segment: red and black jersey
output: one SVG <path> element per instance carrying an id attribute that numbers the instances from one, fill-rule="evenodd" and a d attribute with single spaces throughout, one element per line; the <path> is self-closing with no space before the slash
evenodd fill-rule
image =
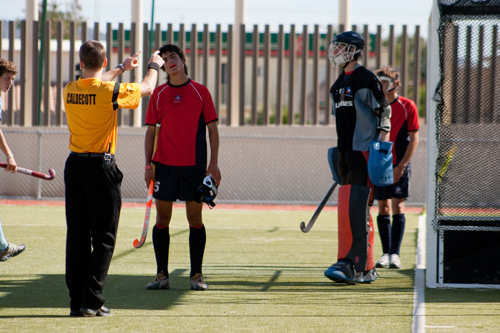
<path id="1" fill-rule="evenodd" d="M 218 119 L 210 92 L 206 87 L 190 79 L 186 83 L 180 86 L 174 86 L 168 82 L 156 88 L 150 99 L 145 120 L 146 125 L 161 124 L 157 145 L 157 149 L 152 160 L 166 165 L 177 166 L 206 166 L 207 160 L 206 125 Z"/>
<path id="2" fill-rule="evenodd" d="M 393 164 L 396 165 L 400 162 L 404 155 L 410 141 L 408 132 L 419 131 L 418 114 L 416 104 L 411 100 L 402 96 L 398 96 L 391 104 L 392 113 L 390 139 L 393 143 Z"/>
<path id="3" fill-rule="evenodd" d="M 332 99 L 332 113 L 336 118 L 336 124 L 338 139 L 338 150 L 341 151 L 353 150 L 358 151 L 368 151 L 370 141 L 379 139 L 379 134 L 380 130 L 390 132 L 390 108 L 383 92 L 382 87 L 378 79 L 373 73 L 357 63 L 353 72 L 348 74 L 343 72 L 330 89 L 330 95 Z"/>

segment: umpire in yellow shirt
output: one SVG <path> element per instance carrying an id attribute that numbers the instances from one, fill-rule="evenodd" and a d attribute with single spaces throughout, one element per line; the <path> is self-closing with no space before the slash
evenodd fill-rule
<path id="1" fill-rule="evenodd" d="M 107 64 L 105 48 L 100 42 L 90 40 L 82 44 L 79 51 L 81 76 L 78 80 L 68 83 L 64 89 L 63 95 L 70 137 L 69 144 L 70 153 L 67 159 L 64 172 L 67 233 L 66 246 L 66 283 L 69 290 L 70 302 L 70 316 L 110 316 L 110 310 L 103 305 L 105 301 L 102 292 L 114 249 L 121 206 L 121 183 L 123 175 L 116 165 L 114 157 L 117 138 L 117 108 L 134 109 L 138 107 L 141 97 L 151 95 L 157 82 L 158 70 L 163 66 L 164 60 L 155 52 L 149 61 L 147 73 L 141 83 L 120 83 L 112 81 L 115 77 L 124 72 L 138 67 L 138 52 L 110 71 L 102 73 Z"/>

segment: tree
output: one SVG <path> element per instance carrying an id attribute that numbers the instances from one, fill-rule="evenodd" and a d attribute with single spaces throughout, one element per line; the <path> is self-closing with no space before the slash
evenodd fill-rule
<path id="1" fill-rule="evenodd" d="M 61 10 L 58 1 L 60 0 L 53 0 L 47 5 L 46 20 L 51 22 L 51 38 L 56 38 L 56 22 L 61 20 L 62 24 L 63 38 L 68 40 L 69 36 L 69 30 L 70 22 L 72 21 L 76 22 L 76 26 L 77 30 L 81 25 L 81 22 L 86 19 L 81 15 L 82 7 L 79 2 L 79 0 L 73 0 L 68 4 L 66 6 L 66 11 Z M 43 5 L 43 1 L 39 3 L 39 18 L 42 18 Z"/>

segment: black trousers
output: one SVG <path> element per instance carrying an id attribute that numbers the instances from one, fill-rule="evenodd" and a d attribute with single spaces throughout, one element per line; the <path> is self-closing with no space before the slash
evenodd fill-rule
<path id="1" fill-rule="evenodd" d="M 353 185 L 361 185 L 370 188 L 370 193 L 368 205 L 372 206 L 374 199 L 374 186 L 369 179 L 368 170 L 368 152 L 348 150 L 343 152 L 339 151 L 338 153 L 339 165 L 339 175 L 342 185 L 352 184 Z"/>
<path id="2" fill-rule="evenodd" d="M 367 186 L 368 180 L 368 172 L 367 161 L 365 155 L 360 151 L 347 150 L 343 152 L 338 151 L 339 169 L 339 176 L 343 185 L 351 184 Z"/>
<path id="3" fill-rule="evenodd" d="M 102 158 L 96 157 L 82 157 L 74 155 L 69 155 L 64 170 L 67 233 L 66 246 L 66 282 L 69 292 L 71 310 L 79 310 L 81 306 L 98 310 L 105 302 L 102 292 L 114 250 L 121 206 L 121 183 L 124 176 L 114 163 L 110 170 L 104 171 L 102 167 Z"/>

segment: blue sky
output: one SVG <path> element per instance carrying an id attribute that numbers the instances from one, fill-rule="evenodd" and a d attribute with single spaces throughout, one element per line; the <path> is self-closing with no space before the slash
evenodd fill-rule
<path id="1" fill-rule="evenodd" d="M 338 0 L 247 0 L 247 30 L 251 31 L 251 26 L 257 24 L 262 30 L 265 24 L 269 24 L 272 32 L 277 31 L 279 24 L 283 24 L 286 32 L 292 24 L 298 25 L 297 30 L 301 31 L 303 25 L 308 25 L 310 32 L 315 24 L 319 25 L 320 31 L 324 32 L 328 24 L 338 25 Z M 415 25 L 420 25 L 421 36 L 426 37 L 428 20 L 434 0 L 351 0 L 351 23 L 358 25 L 368 24 L 371 33 L 376 31 L 376 26 L 380 24 L 387 31 L 389 24 L 394 24 L 397 32 L 401 31 L 401 25 L 408 24 L 408 33 L 413 34 Z M 216 24 L 221 24 L 223 28 L 229 24 L 233 24 L 235 0 L 155 0 L 155 22 L 161 24 L 162 28 L 166 28 L 167 23 L 172 23 L 175 27 L 182 23 L 190 26 L 194 23 L 200 26 L 208 23 L 211 30 L 215 29 Z M 131 0 L 78 0 L 83 7 L 82 13 L 90 25 L 97 21 L 103 24 L 110 22 L 117 27 L 118 22 L 123 22 L 126 28 L 130 25 L 131 7 Z M 26 0 L 19 0 L 15 1 L 1 0 L 0 20 L 13 20 L 25 17 Z M 152 0 L 143 0 L 143 6 L 144 22 L 150 23 L 151 19 L 151 6 Z M 49 3 L 55 1 L 63 8 L 73 0 L 49 0 Z"/>

